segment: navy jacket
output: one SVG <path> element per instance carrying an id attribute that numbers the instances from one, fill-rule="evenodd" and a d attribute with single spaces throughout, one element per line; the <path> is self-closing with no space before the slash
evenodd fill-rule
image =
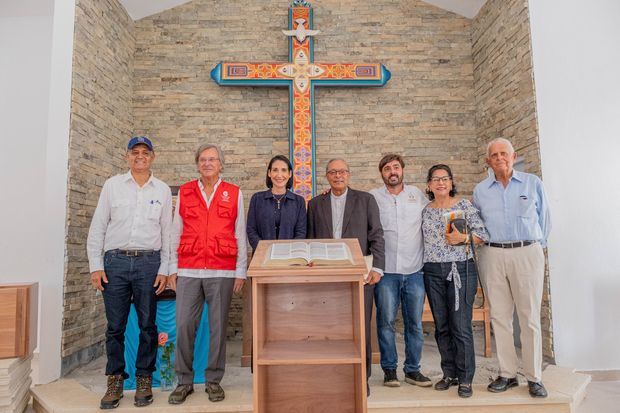
<path id="1" fill-rule="evenodd" d="M 276 240 L 275 216 L 274 212 L 276 207 L 276 202 L 272 194 L 271 189 L 255 193 L 252 197 L 250 203 L 247 220 L 247 233 L 249 242 L 254 251 L 260 240 Z M 306 239 L 306 204 L 304 198 L 290 191 L 287 191 L 285 198 L 281 203 L 281 217 L 279 235 L 279 239 Z"/>

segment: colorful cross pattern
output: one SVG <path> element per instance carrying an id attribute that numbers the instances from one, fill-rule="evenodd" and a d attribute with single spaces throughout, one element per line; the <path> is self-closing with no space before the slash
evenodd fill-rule
<path id="1" fill-rule="evenodd" d="M 211 72 L 211 76 L 215 82 L 222 86 L 260 86 L 289 87 L 289 145 L 290 157 L 293 164 L 294 191 L 309 200 L 315 194 L 315 139 L 314 116 L 314 86 L 334 86 L 379 87 L 385 85 L 391 77 L 390 72 L 380 63 L 315 63 L 313 56 L 313 37 L 319 32 L 313 29 L 313 12 L 310 5 L 305 1 L 295 0 L 289 10 L 289 30 L 283 31 L 289 38 L 289 61 L 284 63 L 271 63 L 267 62 L 255 63 L 220 63 Z"/>

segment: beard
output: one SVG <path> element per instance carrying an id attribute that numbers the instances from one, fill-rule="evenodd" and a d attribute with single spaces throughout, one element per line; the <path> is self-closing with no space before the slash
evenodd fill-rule
<path id="1" fill-rule="evenodd" d="M 392 187 L 399 186 L 403 181 L 403 175 L 400 175 L 392 174 L 388 177 L 383 179 L 384 183 L 388 186 Z M 395 180 L 391 179 L 393 178 L 398 178 Z"/>

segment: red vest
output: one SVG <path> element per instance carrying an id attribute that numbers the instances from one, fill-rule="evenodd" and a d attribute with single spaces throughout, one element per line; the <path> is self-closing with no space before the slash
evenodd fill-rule
<path id="1" fill-rule="evenodd" d="M 182 185 L 179 190 L 179 198 L 180 206 L 179 213 L 183 221 L 183 228 L 178 249 L 178 267 L 186 269 L 197 269 L 236 270 L 237 244 L 235 233 L 235 224 L 237 216 L 239 190 L 236 186 L 223 181 L 219 184 L 208 209 L 201 192 L 197 180 Z"/>

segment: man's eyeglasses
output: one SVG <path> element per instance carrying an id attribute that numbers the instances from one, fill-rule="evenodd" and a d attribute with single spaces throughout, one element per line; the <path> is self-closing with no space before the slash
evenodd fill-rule
<path id="1" fill-rule="evenodd" d="M 215 157 L 211 157 L 207 158 L 199 158 L 199 163 L 214 163 L 217 161 L 219 161 L 219 158 Z"/>
<path id="2" fill-rule="evenodd" d="M 449 176 L 444 176 L 442 177 L 433 177 L 429 180 L 433 183 L 439 183 L 439 182 L 443 183 L 447 183 L 451 181 L 453 179 Z"/>
<path id="3" fill-rule="evenodd" d="M 327 171 L 327 175 L 331 176 L 344 175 L 348 174 L 349 172 L 349 170 L 343 169 L 341 170 L 329 170 Z"/>

